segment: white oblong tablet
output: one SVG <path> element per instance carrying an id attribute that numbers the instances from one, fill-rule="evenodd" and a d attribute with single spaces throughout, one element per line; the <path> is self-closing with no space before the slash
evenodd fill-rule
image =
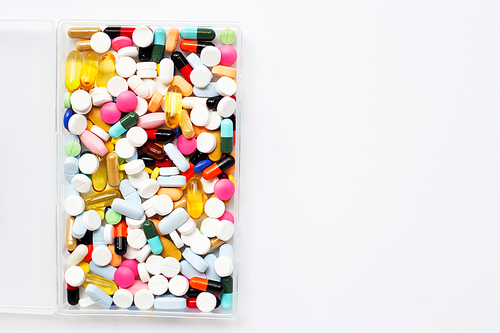
<path id="1" fill-rule="evenodd" d="M 123 78 L 119 76 L 114 76 L 108 81 L 107 85 L 107 89 L 110 95 L 117 97 L 120 93 L 128 90 L 128 85 L 127 81 Z"/>
<path id="2" fill-rule="evenodd" d="M 157 66 L 156 62 L 141 62 L 137 64 L 137 70 L 154 70 L 156 71 Z"/>
<path id="3" fill-rule="evenodd" d="M 155 203 L 154 204 L 155 209 L 158 214 L 164 216 L 172 212 L 173 208 L 173 202 L 171 198 L 167 195 L 158 195 L 158 197 Z"/>
<path id="4" fill-rule="evenodd" d="M 227 118 L 231 116 L 235 112 L 236 108 L 236 102 L 233 98 L 226 96 L 219 101 L 219 102 L 217 106 L 217 112 L 223 117 Z"/>
<path id="5" fill-rule="evenodd" d="M 184 244 L 181 238 L 177 232 L 175 230 L 169 234 L 170 237 L 172 241 L 178 249 L 182 248 L 184 245 Z"/>
<path id="6" fill-rule="evenodd" d="M 136 75 L 141 78 L 144 79 L 153 79 L 157 77 L 157 73 L 156 70 L 137 70 Z"/>
<path id="7" fill-rule="evenodd" d="M 204 126 L 209 130 L 215 130 L 219 128 L 220 126 L 221 121 L 221 117 L 218 113 L 217 111 L 210 111 L 210 119 L 208 124 Z"/>
<path id="8" fill-rule="evenodd" d="M 196 228 L 196 223 L 190 216 L 187 221 L 176 230 L 182 234 L 189 234 L 193 232 Z"/>
<path id="9" fill-rule="evenodd" d="M 217 274 L 221 277 L 226 277 L 232 274 L 233 270 L 233 263 L 230 258 L 226 257 L 227 256 L 223 256 L 216 259 L 214 265 L 215 270 Z"/>
<path id="10" fill-rule="evenodd" d="M 208 68 L 204 66 L 199 66 L 195 68 L 191 71 L 190 77 L 191 83 L 195 86 L 199 88 L 203 88 L 207 86 L 210 82 L 212 78 L 212 74 Z"/>
<path id="11" fill-rule="evenodd" d="M 136 152 L 136 147 L 132 146 L 126 138 L 121 138 L 123 139 L 118 140 L 116 144 L 115 145 L 115 151 L 118 156 L 124 159 L 127 159 L 133 157 Z"/>
<path id="12" fill-rule="evenodd" d="M 217 238 L 222 239 L 220 240 L 226 241 L 230 239 L 233 236 L 234 232 L 234 224 L 231 222 L 227 220 L 223 220 L 217 225 L 216 234 Z"/>
<path id="13" fill-rule="evenodd" d="M 189 288 L 189 282 L 187 278 L 181 275 L 175 275 L 169 282 L 169 287 L 170 293 L 171 293 L 176 296 L 181 296 L 185 295 Z"/>
<path id="14" fill-rule="evenodd" d="M 215 185 L 219 179 L 216 177 L 210 180 L 206 180 L 205 178 L 201 177 L 200 176 L 200 180 L 202 184 L 204 192 L 208 194 L 210 194 L 214 193 L 214 189 Z"/>
<path id="15" fill-rule="evenodd" d="M 151 249 L 148 243 L 147 245 L 144 245 L 137 255 L 135 259 L 139 262 L 143 262 L 148 258 L 151 253 Z"/>
<path id="16" fill-rule="evenodd" d="M 114 293 L 113 297 L 113 301 L 117 307 L 122 308 L 128 308 L 132 305 L 133 301 L 133 296 L 131 292 L 129 290 L 125 289 L 119 289 Z"/>
<path id="17" fill-rule="evenodd" d="M 153 31 L 149 28 L 145 26 L 138 26 L 134 31 L 132 35 L 132 39 L 134 43 L 138 46 L 143 48 L 147 47 L 152 44 L 154 36 Z"/>
<path id="18" fill-rule="evenodd" d="M 178 168 L 176 167 L 160 167 L 160 176 L 167 176 L 178 175 L 180 172 Z"/>
<path id="19" fill-rule="evenodd" d="M 138 193 L 142 198 L 146 199 L 150 198 L 157 193 L 160 187 L 156 179 L 149 179 L 144 182 L 141 185 L 138 189 Z"/>
<path id="20" fill-rule="evenodd" d="M 174 64 L 172 60 L 168 58 L 165 58 L 160 61 L 159 66 L 159 79 L 164 85 L 170 84 L 173 79 L 174 73 Z"/>
<path id="21" fill-rule="evenodd" d="M 200 152 L 205 153 L 210 153 L 215 149 L 217 142 L 215 137 L 213 134 L 206 132 L 202 132 L 204 133 L 199 134 L 196 141 L 197 143 L 197 148 Z"/>
<path id="22" fill-rule="evenodd" d="M 133 187 L 137 189 L 138 188 L 142 185 L 143 182 L 149 179 L 149 175 L 146 170 L 143 170 L 139 172 L 138 173 L 129 175 L 129 179 L 130 183 Z"/>
<path id="23" fill-rule="evenodd" d="M 144 213 L 140 220 L 131 219 L 130 217 L 126 217 L 125 220 L 128 226 L 132 228 L 140 228 L 142 227 L 142 223 L 146 220 L 146 217 Z"/>
<path id="24" fill-rule="evenodd" d="M 221 54 L 220 50 L 216 47 L 212 46 L 208 46 L 204 47 L 200 54 L 200 58 L 201 60 L 206 66 L 211 67 L 215 66 L 219 64 L 221 59 Z"/>
<path id="25" fill-rule="evenodd" d="M 81 285 L 85 281 L 86 275 L 85 271 L 79 266 L 72 266 L 67 269 L 65 273 L 65 280 L 69 285 L 73 287 L 77 287 Z"/>
<path id="26" fill-rule="evenodd" d="M 146 261 L 146 267 L 149 273 L 153 275 L 157 275 L 161 273 L 161 267 L 164 258 L 162 256 L 152 254 L 154 255 L 150 255 Z"/>
<path id="27" fill-rule="evenodd" d="M 138 264 L 138 270 L 139 276 L 142 282 L 146 283 L 149 281 L 150 277 L 150 275 L 146 267 L 146 263 L 142 262 Z"/>
<path id="28" fill-rule="evenodd" d="M 101 225 L 101 218 L 98 212 L 94 210 L 89 210 L 84 213 L 82 217 L 83 223 L 87 230 L 92 231 L 97 230 Z"/>
<path id="29" fill-rule="evenodd" d="M 161 267 L 161 273 L 165 276 L 169 278 L 171 278 L 179 274 L 180 270 L 180 263 L 176 258 L 170 257 L 166 257 L 165 259 L 164 257 Z"/>
<path id="30" fill-rule="evenodd" d="M 104 239 L 107 245 L 108 244 L 113 244 L 114 242 L 114 226 L 110 224 L 106 224 L 104 227 Z"/>
<path id="31" fill-rule="evenodd" d="M 140 289 L 135 293 L 134 298 L 134 303 L 137 308 L 141 310 L 147 310 L 151 308 L 153 306 L 154 302 L 154 296 L 152 292 L 148 289 Z"/>
<path id="32" fill-rule="evenodd" d="M 203 312 L 210 312 L 215 309 L 216 303 L 216 299 L 214 295 L 210 293 L 206 292 L 202 292 L 197 296 L 196 300 L 196 304 L 199 310 Z"/>
<path id="33" fill-rule="evenodd" d="M 218 218 L 224 214 L 225 208 L 224 202 L 219 199 L 215 197 L 211 197 L 213 198 L 208 199 L 206 203 L 205 204 L 204 210 L 207 216 L 213 218 Z"/>
<path id="34" fill-rule="evenodd" d="M 151 277 L 148 283 L 148 289 L 155 295 L 163 295 L 168 289 L 168 281 L 166 277 L 162 275 L 156 275 L 152 277 Z"/>
<path id="35" fill-rule="evenodd" d="M 128 230 L 127 238 L 127 242 L 130 247 L 140 250 L 147 242 L 146 236 L 145 235 L 142 229 L 132 229 Z"/>
<path id="36" fill-rule="evenodd" d="M 108 94 L 108 91 L 106 87 L 96 87 L 92 89 L 91 89 L 89 93 L 90 93 L 92 100 L 93 100 L 95 96 L 103 94 Z"/>
<path id="37" fill-rule="evenodd" d="M 138 159 L 130 162 L 125 165 L 124 170 L 127 175 L 134 175 L 144 170 L 145 168 L 145 164 L 143 160 L 142 159 Z"/>
<path id="38" fill-rule="evenodd" d="M 93 154 L 89 153 L 82 155 L 79 160 L 79 168 L 82 173 L 90 175 L 91 174 L 95 173 L 98 169 L 99 165 L 99 161 L 97 157 Z"/>
<path id="39" fill-rule="evenodd" d="M 77 113 L 81 114 L 85 114 L 89 112 L 91 107 L 92 107 L 92 99 L 90 95 L 87 91 L 80 89 L 72 93 L 70 98 L 71 104 L 71 108 Z"/>
<path id="40" fill-rule="evenodd" d="M 119 50 L 118 51 L 118 55 L 120 58 L 123 57 L 129 57 L 133 58 L 138 56 L 138 51 L 137 47 L 133 46 L 127 46 L 129 47 L 124 47 Z"/>
<path id="41" fill-rule="evenodd" d="M 223 76 L 224 77 L 220 77 L 216 84 L 216 89 L 219 94 L 223 96 L 229 96 L 233 95 L 236 91 L 236 83 L 233 79 L 229 77 Z"/>
<path id="42" fill-rule="evenodd" d="M 87 121 L 86 117 L 80 114 L 73 114 L 69 120 L 68 125 L 68 129 L 70 133 L 77 135 L 81 135 L 86 129 L 87 125 Z"/>
<path id="43" fill-rule="evenodd" d="M 217 227 L 220 222 L 218 219 L 210 218 L 205 218 L 202 222 L 200 228 L 204 235 L 208 237 L 215 237 L 217 232 Z"/>
<path id="44" fill-rule="evenodd" d="M 64 208 L 67 213 L 72 216 L 76 216 L 80 214 L 84 211 L 85 205 L 83 198 L 78 195 L 71 195 L 66 198 L 64 202 Z"/>
<path id="45" fill-rule="evenodd" d="M 137 113 L 139 117 L 147 113 L 148 103 L 145 99 L 138 97 L 137 96 L 138 102 L 136 109 L 133 111 Z"/>
<path id="46" fill-rule="evenodd" d="M 106 33 L 102 32 L 98 32 L 94 34 L 93 34 L 90 40 L 90 45 L 92 49 L 93 50 L 97 53 L 104 53 L 108 51 L 110 49 L 111 45 L 111 40 L 110 38 Z"/>
<path id="47" fill-rule="evenodd" d="M 109 248 L 105 245 L 100 245 L 93 249 L 92 254 L 92 260 L 97 266 L 101 266 L 102 267 L 107 265 L 111 262 L 112 258 L 112 254 Z"/>
<path id="48" fill-rule="evenodd" d="M 75 190 L 76 190 L 80 193 L 85 193 L 89 192 L 92 186 L 92 182 L 90 178 L 87 176 L 83 174 L 78 174 L 73 177 L 71 184 Z"/>
<path id="49" fill-rule="evenodd" d="M 190 115 L 191 120 L 194 125 L 199 126 L 206 126 L 210 121 L 210 113 L 207 107 L 203 105 L 197 105 L 192 108 Z"/>
<path id="50" fill-rule="evenodd" d="M 78 303 L 78 305 L 82 308 L 88 307 L 95 304 L 97 303 L 88 296 L 89 295 L 84 294 L 82 298 L 81 296 Z"/>
<path id="51" fill-rule="evenodd" d="M 183 243 L 187 246 L 190 246 L 191 240 L 195 235 L 199 233 L 199 230 L 195 228 L 191 233 L 189 233 L 181 234 L 181 239 Z"/>
<path id="52" fill-rule="evenodd" d="M 104 130 L 98 126 L 97 125 L 93 125 L 90 130 L 91 132 L 95 134 L 104 141 L 107 141 L 109 138 L 110 137 L 108 133 Z"/>
<path id="53" fill-rule="evenodd" d="M 121 76 L 123 78 L 128 78 L 136 73 L 136 67 L 137 66 L 135 60 L 129 57 L 120 57 L 116 63 L 116 70 L 117 74 Z"/>
<path id="54" fill-rule="evenodd" d="M 190 246 L 193 252 L 199 255 L 204 255 L 208 253 L 210 249 L 211 245 L 209 238 L 205 235 L 198 233 L 191 238 L 191 242 Z"/>

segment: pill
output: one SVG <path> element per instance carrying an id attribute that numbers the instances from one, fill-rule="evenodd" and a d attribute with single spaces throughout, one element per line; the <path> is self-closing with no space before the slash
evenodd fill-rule
<path id="1" fill-rule="evenodd" d="M 160 175 L 163 176 L 167 176 L 178 175 L 179 173 L 179 169 L 176 167 L 163 167 L 161 168 L 160 169 Z"/>
<path id="2" fill-rule="evenodd" d="M 218 96 L 220 94 L 217 89 L 217 82 L 210 82 L 208 85 L 202 88 L 198 87 L 194 87 L 192 92 L 198 97 L 204 97 L 209 98 Z"/>
<path id="3" fill-rule="evenodd" d="M 85 212 L 84 211 L 82 218 L 83 223 L 87 230 L 92 231 L 97 230 L 101 225 L 101 218 L 97 211 L 93 210 L 89 210 Z"/>
<path id="4" fill-rule="evenodd" d="M 148 98 L 149 93 L 149 89 L 148 88 L 142 79 L 136 75 L 133 75 L 128 78 L 128 84 L 129 88 L 133 90 L 137 95 L 137 96 L 145 99 Z"/>
<path id="5" fill-rule="evenodd" d="M 150 255 L 146 261 L 146 267 L 149 273 L 153 275 L 157 275 L 161 273 L 161 266 L 163 262 L 163 257 L 159 255 L 156 255 L 152 254 L 154 255 Z"/>
<path id="6" fill-rule="evenodd" d="M 98 246 L 93 248 L 92 255 L 92 260 L 96 265 L 100 266 L 104 266 L 108 265 L 111 261 L 112 257 L 111 251 L 109 249 L 106 245 L 100 245 Z"/>
<path id="7" fill-rule="evenodd" d="M 174 64 L 172 60 L 168 58 L 165 58 L 160 61 L 159 66 L 159 80 L 164 84 L 169 84 L 172 82 L 174 74 Z"/>
<path id="8" fill-rule="evenodd" d="M 237 72 L 234 68 L 226 66 L 217 65 L 212 68 L 212 73 L 213 75 L 222 76 L 226 76 L 235 79 L 237 74 Z"/>
<path id="9" fill-rule="evenodd" d="M 183 276 L 179 275 L 176 275 L 170 279 L 169 284 L 169 288 L 170 292 L 173 295 L 177 296 L 181 296 L 185 295 L 189 288 L 189 282 L 187 278 Z M 179 265 L 179 270 L 180 268 L 180 263 Z"/>
<path id="10" fill-rule="evenodd" d="M 88 52 L 88 54 L 84 57 L 80 73 L 80 84 L 83 89 L 87 91 L 91 90 L 94 86 L 98 71 L 98 63 L 99 57 L 97 53 L 92 51 L 93 52 Z"/>
<path id="11" fill-rule="evenodd" d="M 215 261 L 217 260 L 217 256 L 215 254 L 211 253 L 204 257 L 205 261 L 208 263 L 208 267 L 206 271 L 205 272 L 207 279 L 215 281 L 220 281 L 221 277 L 216 273 L 215 268 Z"/>
<path id="12" fill-rule="evenodd" d="M 217 233 L 217 225 L 221 222 L 217 219 L 213 218 L 205 218 L 202 222 L 200 228 L 204 235 L 208 237 L 215 237 Z"/>
<path id="13" fill-rule="evenodd" d="M 132 34 L 132 39 L 135 44 L 140 47 L 144 48 L 150 46 L 153 42 L 154 36 L 152 30 L 148 27 L 142 26 L 140 26 L 136 28 Z"/>
<path id="14" fill-rule="evenodd" d="M 163 248 L 157 232 L 155 227 L 152 221 L 148 220 L 142 224 L 143 234 L 144 234 L 151 249 L 151 252 L 155 254 L 159 254 L 162 252 Z M 163 51 L 163 46 L 162 49 Z"/>
<path id="15" fill-rule="evenodd" d="M 236 93 L 236 82 L 232 79 L 228 77 L 224 76 L 220 77 L 216 84 L 216 89 L 219 94 L 223 96 L 230 96 Z"/>
<path id="16" fill-rule="evenodd" d="M 147 240 L 143 230 L 139 229 L 130 229 L 127 234 L 127 242 L 129 246 L 135 249 L 139 250 L 146 244 Z"/>
<path id="17" fill-rule="evenodd" d="M 188 247 L 182 253 L 183 257 L 197 270 L 200 272 L 205 272 L 208 267 L 208 264 L 201 256 L 194 253 L 192 249 Z"/>
<path id="18" fill-rule="evenodd" d="M 180 262 L 181 266 L 181 274 L 187 278 L 192 279 L 193 277 L 206 278 L 206 277 L 205 273 L 201 272 L 196 269 L 186 260 L 183 260 Z"/>
<path id="19" fill-rule="evenodd" d="M 204 255 L 208 253 L 210 249 L 211 245 L 210 241 L 207 236 L 206 236 L 202 234 L 198 233 L 191 239 L 190 246 L 190 247 L 194 253 L 200 255 Z"/>
<path id="20" fill-rule="evenodd" d="M 200 105 L 196 105 L 192 110 L 190 116 L 192 123 L 197 126 L 205 126 L 209 123 L 210 119 L 210 113 L 207 108 L 207 107 Z"/>
<path id="21" fill-rule="evenodd" d="M 120 264 L 120 267 L 115 271 L 114 276 L 114 280 L 117 285 L 121 288 L 126 288 L 131 286 L 134 281 L 135 277 L 133 272 L 127 267 L 122 267 Z"/>
<path id="22" fill-rule="evenodd" d="M 236 110 L 236 102 L 233 98 L 226 96 L 224 96 L 219 102 L 217 105 L 216 109 L 219 114 L 223 117 L 227 118 L 234 114 Z"/>
<path id="23" fill-rule="evenodd" d="M 222 30 L 219 36 L 220 40 L 223 44 L 231 44 L 235 42 L 236 38 L 236 34 L 232 29 L 228 28 L 227 28 L 223 30 Z"/>
<path id="24" fill-rule="evenodd" d="M 138 173 L 130 175 L 129 174 L 129 179 L 130 183 L 133 187 L 138 188 L 142 185 L 143 182 L 149 179 L 149 176 L 146 170 L 143 170 Z"/>
<path id="25" fill-rule="evenodd" d="M 92 100 L 90 94 L 86 91 L 81 89 L 74 92 L 73 93 L 70 98 L 73 111 L 79 114 L 86 114 L 91 110 L 92 104 Z"/>
<path id="26" fill-rule="evenodd" d="M 226 155 L 206 169 L 204 170 L 202 174 L 204 179 L 210 180 L 216 177 L 233 166 L 234 166 L 235 162 L 234 157 L 231 155 Z"/>
<path id="27" fill-rule="evenodd" d="M 111 40 L 109 36 L 106 33 L 102 32 L 95 32 L 90 39 L 90 43 L 92 50 L 93 50 L 98 53 L 104 53 L 108 51 L 110 49 L 111 45 Z"/>
<path id="28" fill-rule="evenodd" d="M 234 225 L 231 221 L 223 220 L 217 225 L 216 234 L 217 238 L 221 240 L 226 241 L 230 239 L 233 235 L 234 231 Z"/>
<path id="29" fill-rule="evenodd" d="M 233 270 L 233 263 L 230 258 L 229 258 L 225 256 L 219 256 L 215 262 L 214 266 L 215 268 L 216 273 L 221 277 L 226 277 L 232 274 Z"/>
<path id="30" fill-rule="evenodd" d="M 108 82 L 107 87 L 109 94 L 115 97 L 119 95 L 121 92 L 129 90 L 128 89 L 128 85 L 127 81 L 123 78 L 119 76 L 113 76 Z"/>
<path id="31" fill-rule="evenodd" d="M 180 226 L 177 229 L 178 232 L 182 234 L 189 234 L 196 230 L 196 223 L 192 218 L 188 218 L 188 220 Z"/>
<path id="32" fill-rule="evenodd" d="M 181 172 L 188 170 L 190 166 L 188 161 L 185 158 L 179 151 L 172 143 L 167 143 L 164 147 L 165 152 L 175 165 Z"/>
<path id="33" fill-rule="evenodd" d="M 199 310 L 203 312 L 209 312 L 215 309 L 217 303 L 216 298 L 213 294 L 206 292 L 202 292 L 197 296 L 196 301 L 196 305 Z"/>
<path id="34" fill-rule="evenodd" d="M 224 66 L 229 66 L 233 65 L 237 58 L 237 52 L 233 46 L 229 45 L 222 45 L 219 49 L 221 53 L 221 57 L 220 64 Z"/>
<path id="35" fill-rule="evenodd" d="M 154 302 L 154 296 L 152 292 L 147 289 L 141 289 L 136 292 L 134 296 L 134 303 L 137 308 L 141 310 L 147 310 L 151 308 L 153 306 Z"/>
<path id="36" fill-rule="evenodd" d="M 162 275 L 156 275 L 151 277 L 148 283 L 148 289 L 155 295 L 162 295 L 167 292 L 169 284 L 169 283 L 166 277 Z M 163 46 L 162 49 L 163 51 Z"/>
<path id="37" fill-rule="evenodd" d="M 199 231 L 199 230 L 195 228 L 189 233 L 181 233 L 181 239 L 184 244 L 188 246 L 190 246 L 191 240 Z"/>
<path id="38" fill-rule="evenodd" d="M 85 193 L 89 192 L 92 186 L 92 183 L 89 177 L 85 175 L 81 174 L 78 174 L 73 177 L 71 184 L 77 191 L 81 193 Z"/>
<path id="39" fill-rule="evenodd" d="M 206 132 L 200 134 L 197 138 L 196 143 L 197 141 L 197 150 L 203 153 L 210 153 L 215 149 L 216 145 L 216 139 L 213 134 Z"/>
<path id="40" fill-rule="evenodd" d="M 184 245 L 184 243 L 178 233 L 175 230 L 169 234 L 170 237 L 172 241 L 178 249 L 182 248 Z"/>
<path id="41" fill-rule="evenodd" d="M 190 75 L 192 71 L 192 68 L 185 57 L 182 53 L 178 51 L 174 51 L 173 53 L 172 51 L 171 59 L 177 69 L 181 74 L 186 81 L 190 83 Z"/>
<path id="42" fill-rule="evenodd" d="M 211 197 L 213 198 L 208 199 L 206 203 L 205 202 L 204 210 L 208 217 L 215 218 L 221 217 L 225 210 L 225 207 L 224 202 L 219 199 L 215 197 Z"/>
<path id="43" fill-rule="evenodd" d="M 80 85 L 80 76 L 82 64 L 82 56 L 80 52 L 76 51 L 71 51 L 68 55 L 66 60 L 65 81 L 65 85 L 67 90 L 71 93 L 79 89 Z"/>
<path id="44" fill-rule="evenodd" d="M 127 46 L 122 48 L 118 51 L 118 55 L 121 59 L 121 57 L 127 57 L 134 58 L 138 56 L 138 48 L 134 46 Z"/>
<path id="45" fill-rule="evenodd" d="M 134 228 L 139 228 L 143 225 L 142 224 L 146 219 L 146 217 L 144 213 L 140 219 L 133 219 L 129 217 L 126 217 L 125 220 L 126 223 L 129 227 Z"/>
<path id="46" fill-rule="evenodd" d="M 80 299 L 79 294 L 79 288 L 77 287 L 73 287 L 66 283 L 66 288 L 67 292 L 66 295 L 68 303 L 73 306 L 78 304 Z"/>
<path id="47" fill-rule="evenodd" d="M 99 87 L 106 87 L 107 83 L 110 78 L 114 76 L 116 61 L 114 54 L 108 52 L 102 55 L 99 61 L 98 68 L 98 72 L 96 80 L 96 85 Z"/>
<path id="48" fill-rule="evenodd" d="M 155 309 L 164 310 L 181 310 L 186 308 L 186 299 L 182 297 L 178 297 L 171 295 L 164 295 L 156 297 L 155 298 L 154 303 L 154 307 Z"/>
<path id="49" fill-rule="evenodd" d="M 85 245 L 81 244 L 76 247 L 76 248 L 70 255 L 67 259 L 65 264 L 69 267 L 75 266 L 79 264 L 87 254 L 88 253 L 88 249 Z"/>
<path id="50" fill-rule="evenodd" d="M 216 36 L 216 34 L 214 30 L 209 28 L 191 27 L 187 27 L 189 28 L 183 28 L 180 32 L 180 37 L 184 39 L 193 39 L 203 41 L 209 41 L 213 40 Z"/>
<path id="51" fill-rule="evenodd" d="M 233 280 L 232 276 L 222 277 L 221 281 L 223 284 L 225 288 L 224 292 L 222 295 L 221 300 L 221 304 L 222 308 L 226 309 L 230 309 L 232 306 L 232 302 L 233 284 Z"/>
<path id="52" fill-rule="evenodd" d="M 112 303 L 112 298 L 108 295 L 101 289 L 93 284 L 89 284 L 85 289 L 85 293 L 95 302 L 104 308 L 108 308 L 111 307 Z"/>
<path id="53" fill-rule="evenodd" d="M 90 42 L 90 39 L 86 40 L 80 40 L 76 42 L 76 49 L 77 51 L 84 52 L 92 50 Z"/>
<path id="54" fill-rule="evenodd" d="M 67 33 L 68 37 L 72 38 L 76 38 L 80 39 L 89 38 L 94 34 L 103 31 L 98 27 L 72 27 L 68 29 Z"/>
<path id="55" fill-rule="evenodd" d="M 221 200 L 227 200 L 231 199 L 234 194 L 235 190 L 235 187 L 233 183 L 228 179 L 221 179 L 215 184 L 214 189 L 214 194 Z"/>
<path id="56" fill-rule="evenodd" d="M 220 282 L 201 278 L 197 277 L 194 277 L 190 279 L 190 287 L 194 288 L 195 289 L 212 293 L 220 295 L 224 292 L 224 285 Z"/>
<path id="57" fill-rule="evenodd" d="M 116 72 L 123 78 L 128 78 L 135 74 L 136 70 L 136 63 L 132 58 L 123 56 L 117 61 L 116 68 Z"/>
<path id="58" fill-rule="evenodd" d="M 193 87 L 186 79 L 179 75 L 175 75 L 171 83 L 171 86 L 175 86 L 179 87 L 182 96 L 190 96 L 193 92 Z"/>
<path id="59" fill-rule="evenodd" d="M 173 52 L 177 46 L 179 35 L 179 30 L 175 28 L 171 28 L 167 36 L 165 46 L 165 51 L 169 52 Z"/>
<path id="60" fill-rule="evenodd" d="M 166 37 L 166 33 L 164 29 L 162 28 L 157 28 L 154 32 L 152 55 L 151 56 L 151 60 L 155 62 L 160 62 L 160 61 L 163 57 L 165 45 Z"/>
<path id="61" fill-rule="evenodd" d="M 202 52 L 203 49 L 207 47 L 215 47 L 214 44 L 208 41 L 187 40 L 183 40 L 179 45 L 181 50 L 187 52 L 198 53 Z"/>
<path id="62" fill-rule="evenodd" d="M 149 256 L 152 252 L 151 253 L 151 248 L 148 243 L 147 245 L 146 243 L 140 250 L 136 256 L 135 260 L 139 263 L 144 262 Z"/>
<path id="63" fill-rule="evenodd" d="M 113 300 L 114 304 L 120 308 L 128 308 L 132 305 L 133 301 L 133 296 L 131 292 L 126 289 L 120 289 L 115 292 L 113 296 Z"/>
<path id="64" fill-rule="evenodd" d="M 142 282 L 146 283 L 149 281 L 150 277 L 150 275 L 146 267 L 146 263 L 142 262 L 138 264 L 138 268 L 139 276 Z"/>
<path id="65" fill-rule="evenodd" d="M 139 117 L 135 112 L 129 112 L 110 128 L 109 133 L 111 137 L 116 138 L 117 138 L 127 131 L 129 129 L 138 123 Z M 121 157 L 124 158 L 126 157 Z"/>
<path id="66" fill-rule="evenodd" d="M 122 199 L 114 199 L 111 208 L 122 215 L 128 216 L 134 219 L 140 219 L 142 216 L 144 212 L 143 208 L 141 206 L 131 202 L 126 201 Z"/>
<path id="67" fill-rule="evenodd" d="M 207 66 L 211 67 L 215 66 L 219 64 L 221 59 L 221 53 L 219 49 L 214 46 L 205 46 L 207 47 L 203 47 L 200 54 L 200 58 L 203 63 Z"/>
<path id="68" fill-rule="evenodd" d="M 159 215 L 164 216 L 170 213 L 173 209 L 173 202 L 171 198 L 169 196 L 165 195 L 158 195 L 158 197 L 154 205 L 154 207 L 156 211 Z"/>

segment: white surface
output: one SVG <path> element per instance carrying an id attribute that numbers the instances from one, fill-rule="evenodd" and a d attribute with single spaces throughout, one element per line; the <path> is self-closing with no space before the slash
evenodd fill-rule
<path id="1" fill-rule="evenodd" d="M 28 332 L 88 332 L 94 330 L 109 332 L 168 329 L 173 331 L 234 332 L 301 331 L 362 332 L 494 332 L 500 331 L 499 239 L 500 160 L 496 152 L 500 141 L 498 85 L 500 74 L 499 5 L 496 1 L 330 2 L 253 2 L 216 3 L 208 16 L 206 2 L 194 1 L 188 10 L 183 6 L 168 6 L 168 11 L 127 1 L 105 3 L 91 0 L 76 9 L 65 1 L 40 2 L 21 0 L 4 7 L 0 15 L 4 19 L 80 19 L 239 20 L 243 26 L 244 73 L 242 106 L 241 189 L 239 239 L 239 315 L 232 321 L 121 317 L 0 314 L 3 331 Z M 14 174 L 19 166 L 8 163 L 0 168 L 5 174 L 2 199 L 16 200 L 21 211 L 21 195 L 31 195 L 26 189 L 17 189 Z M 308 262 L 316 279 L 328 276 L 328 287 L 307 291 L 299 287 L 305 276 L 288 273 L 297 262 Z M 304 220 L 320 224 L 322 233 L 314 233 L 315 246 L 300 246 L 300 240 L 307 231 Z M 52 184 L 53 164 L 40 162 L 38 173 L 48 176 L 35 186 Z M 316 66 L 302 64 L 306 48 L 301 46 L 320 45 L 311 51 L 318 56 Z M 31 227 L 47 228 L 55 213 L 39 205 L 44 222 Z M 10 108 L 6 103 L 0 112 L 9 120 L 9 110 L 19 110 L 15 97 Z M 15 148 L 0 142 L 4 156 L 13 156 Z M 13 126 L 0 137 L 15 137 L 20 128 Z M 307 159 L 322 168 L 307 172 Z M 19 137 L 27 146 L 34 141 L 32 136 Z M 312 176 L 306 181 L 295 181 L 298 174 Z M 25 275 L 2 276 L 2 280 L 19 279 Z M 24 77 L 7 89 L 18 89 Z M 47 156 L 41 152 L 34 160 L 44 160 Z M 35 114 L 36 107 L 22 109 Z M 41 126 L 38 121 L 25 126 Z M 35 90 L 41 81 L 33 80 Z"/>

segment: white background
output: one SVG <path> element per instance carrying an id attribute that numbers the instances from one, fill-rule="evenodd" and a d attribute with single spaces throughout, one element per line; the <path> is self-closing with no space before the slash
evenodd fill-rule
<path id="1" fill-rule="evenodd" d="M 242 101 L 241 209 L 240 234 L 240 305 L 238 317 L 232 321 L 176 320 L 161 318 L 121 318 L 20 315 L 0 314 L 1 332 L 93 332 L 161 331 L 176 332 L 315 332 L 498 332 L 500 328 L 500 253 L 499 232 L 500 169 L 499 142 L 500 13 L 497 1 L 347 1 L 343 3 L 320 1 L 247 1 L 245 5 L 230 1 L 34 1 L 16 0 L 2 4 L 0 19 L 84 19 L 240 21 L 243 27 L 244 97 Z M 11 50 L 4 44 L 1 52 L 33 52 L 37 50 Z"/>

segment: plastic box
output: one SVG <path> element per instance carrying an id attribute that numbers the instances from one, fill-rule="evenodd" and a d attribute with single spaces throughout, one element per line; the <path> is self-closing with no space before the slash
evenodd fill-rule
<path id="1" fill-rule="evenodd" d="M 60 21 L 56 29 L 51 21 L 0 21 L 0 40 L 10 51 L 1 53 L 4 99 L 0 135 L 0 150 L 5 160 L 0 167 L 0 179 L 3 189 L 0 199 L 0 248 L 4 254 L 4 269 L 11 272 L 2 276 L 0 312 L 50 314 L 57 310 L 63 314 L 124 315 L 230 319 L 236 317 L 238 305 L 238 224 L 240 123 L 241 119 L 241 44 L 242 32 L 241 25 L 236 22 L 119 21 Z M 67 37 L 67 30 L 72 26 L 121 26 L 147 25 L 153 28 L 164 27 L 167 32 L 169 27 L 210 27 L 218 33 L 213 42 L 216 46 L 222 45 L 218 39 L 220 31 L 228 27 L 236 32 L 236 42 L 232 44 L 238 52 L 237 62 L 232 66 L 237 69 L 236 144 L 234 148 L 236 155 L 236 167 L 234 173 L 236 191 L 229 206 L 235 218 L 235 233 L 230 242 L 234 246 L 233 297 L 233 307 L 227 310 L 219 308 L 207 314 L 191 308 L 184 311 L 140 310 L 134 307 L 123 309 L 112 306 L 109 310 L 96 305 L 84 308 L 69 305 L 66 300 L 66 284 L 64 280 L 65 262 L 69 254 L 65 247 L 64 239 L 67 215 L 63 207 L 67 183 L 62 173 L 62 166 L 66 156 L 63 147 L 68 132 L 63 128 L 62 118 L 64 110 L 63 97 L 66 91 L 64 81 L 66 56 L 75 46 L 77 40 Z"/>

